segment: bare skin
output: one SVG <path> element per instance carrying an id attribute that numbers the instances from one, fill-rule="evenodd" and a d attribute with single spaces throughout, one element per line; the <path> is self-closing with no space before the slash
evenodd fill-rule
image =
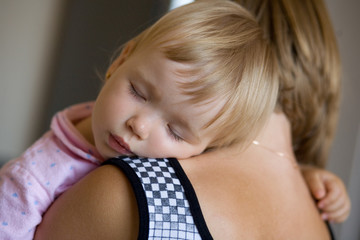
<path id="1" fill-rule="evenodd" d="M 329 239 L 329 234 L 312 199 L 294 159 L 291 148 L 289 124 L 283 114 L 273 114 L 268 126 L 264 129 L 258 139 L 260 145 L 253 144 L 244 151 L 240 151 L 235 147 L 218 150 L 180 161 L 181 164 L 193 185 L 198 197 L 207 224 L 214 239 Z M 36 233 L 36 239 L 137 239 L 138 227 L 139 222 L 136 201 L 130 185 L 122 172 L 114 166 L 104 166 L 95 170 L 56 200 L 45 215 L 43 220 Z M 280 156 L 274 152 L 282 152 L 286 157 Z"/>

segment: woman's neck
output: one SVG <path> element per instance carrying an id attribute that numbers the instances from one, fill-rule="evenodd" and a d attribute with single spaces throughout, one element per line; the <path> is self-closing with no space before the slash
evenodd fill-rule
<path id="1" fill-rule="evenodd" d="M 274 112 L 271 116 L 267 124 L 258 136 L 253 142 L 253 144 L 268 150 L 282 157 L 294 158 L 293 149 L 292 151 L 291 129 L 290 124 L 288 120 L 283 112 Z"/>

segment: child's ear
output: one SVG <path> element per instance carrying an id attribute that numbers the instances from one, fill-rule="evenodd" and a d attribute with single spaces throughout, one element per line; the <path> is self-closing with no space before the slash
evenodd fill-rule
<path id="1" fill-rule="evenodd" d="M 134 46 L 135 46 L 135 42 L 132 40 L 125 45 L 125 46 L 118 57 L 112 62 L 108 69 L 106 73 L 106 79 L 108 79 L 116 70 L 120 65 L 122 65 L 128 57 L 129 55 L 132 51 Z"/>

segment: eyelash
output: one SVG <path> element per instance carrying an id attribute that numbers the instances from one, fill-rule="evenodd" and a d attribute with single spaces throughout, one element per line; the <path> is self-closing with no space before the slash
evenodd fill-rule
<path id="1" fill-rule="evenodd" d="M 134 87 L 132 83 L 130 83 L 129 86 L 129 93 L 135 97 L 136 98 L 141 99 L 145 101 L 146 101 L 146 98 L 144 97 L 140 94 L 138 92 L 135 87 Z"/>
<path id="2" fill-rule="evenodd" d="M 170 135 L 174 140 L 180 142 L 184 140 L 174 132 L 169 125 L 168 126 L 167 128 Z"/>

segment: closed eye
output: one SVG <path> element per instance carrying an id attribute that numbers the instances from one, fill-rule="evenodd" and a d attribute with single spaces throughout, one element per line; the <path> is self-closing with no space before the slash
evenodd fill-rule
<path id="1" fill-rule="evenodd" d="M 167 127 L 169 135 L 174 139 L 172 140 L 178 141 L 180 142 L 184 140 L 184 139 L 177 134 L 171 127 L 169 124 Z"/>
<path id="2" fill-rule="evenodd" d="M 131 82 L 129 85 L 129 93 L 135 97 L 136 98 L 146 101 L 147 99 L 141 94 L 139 92 L 136 88 Z"/>

